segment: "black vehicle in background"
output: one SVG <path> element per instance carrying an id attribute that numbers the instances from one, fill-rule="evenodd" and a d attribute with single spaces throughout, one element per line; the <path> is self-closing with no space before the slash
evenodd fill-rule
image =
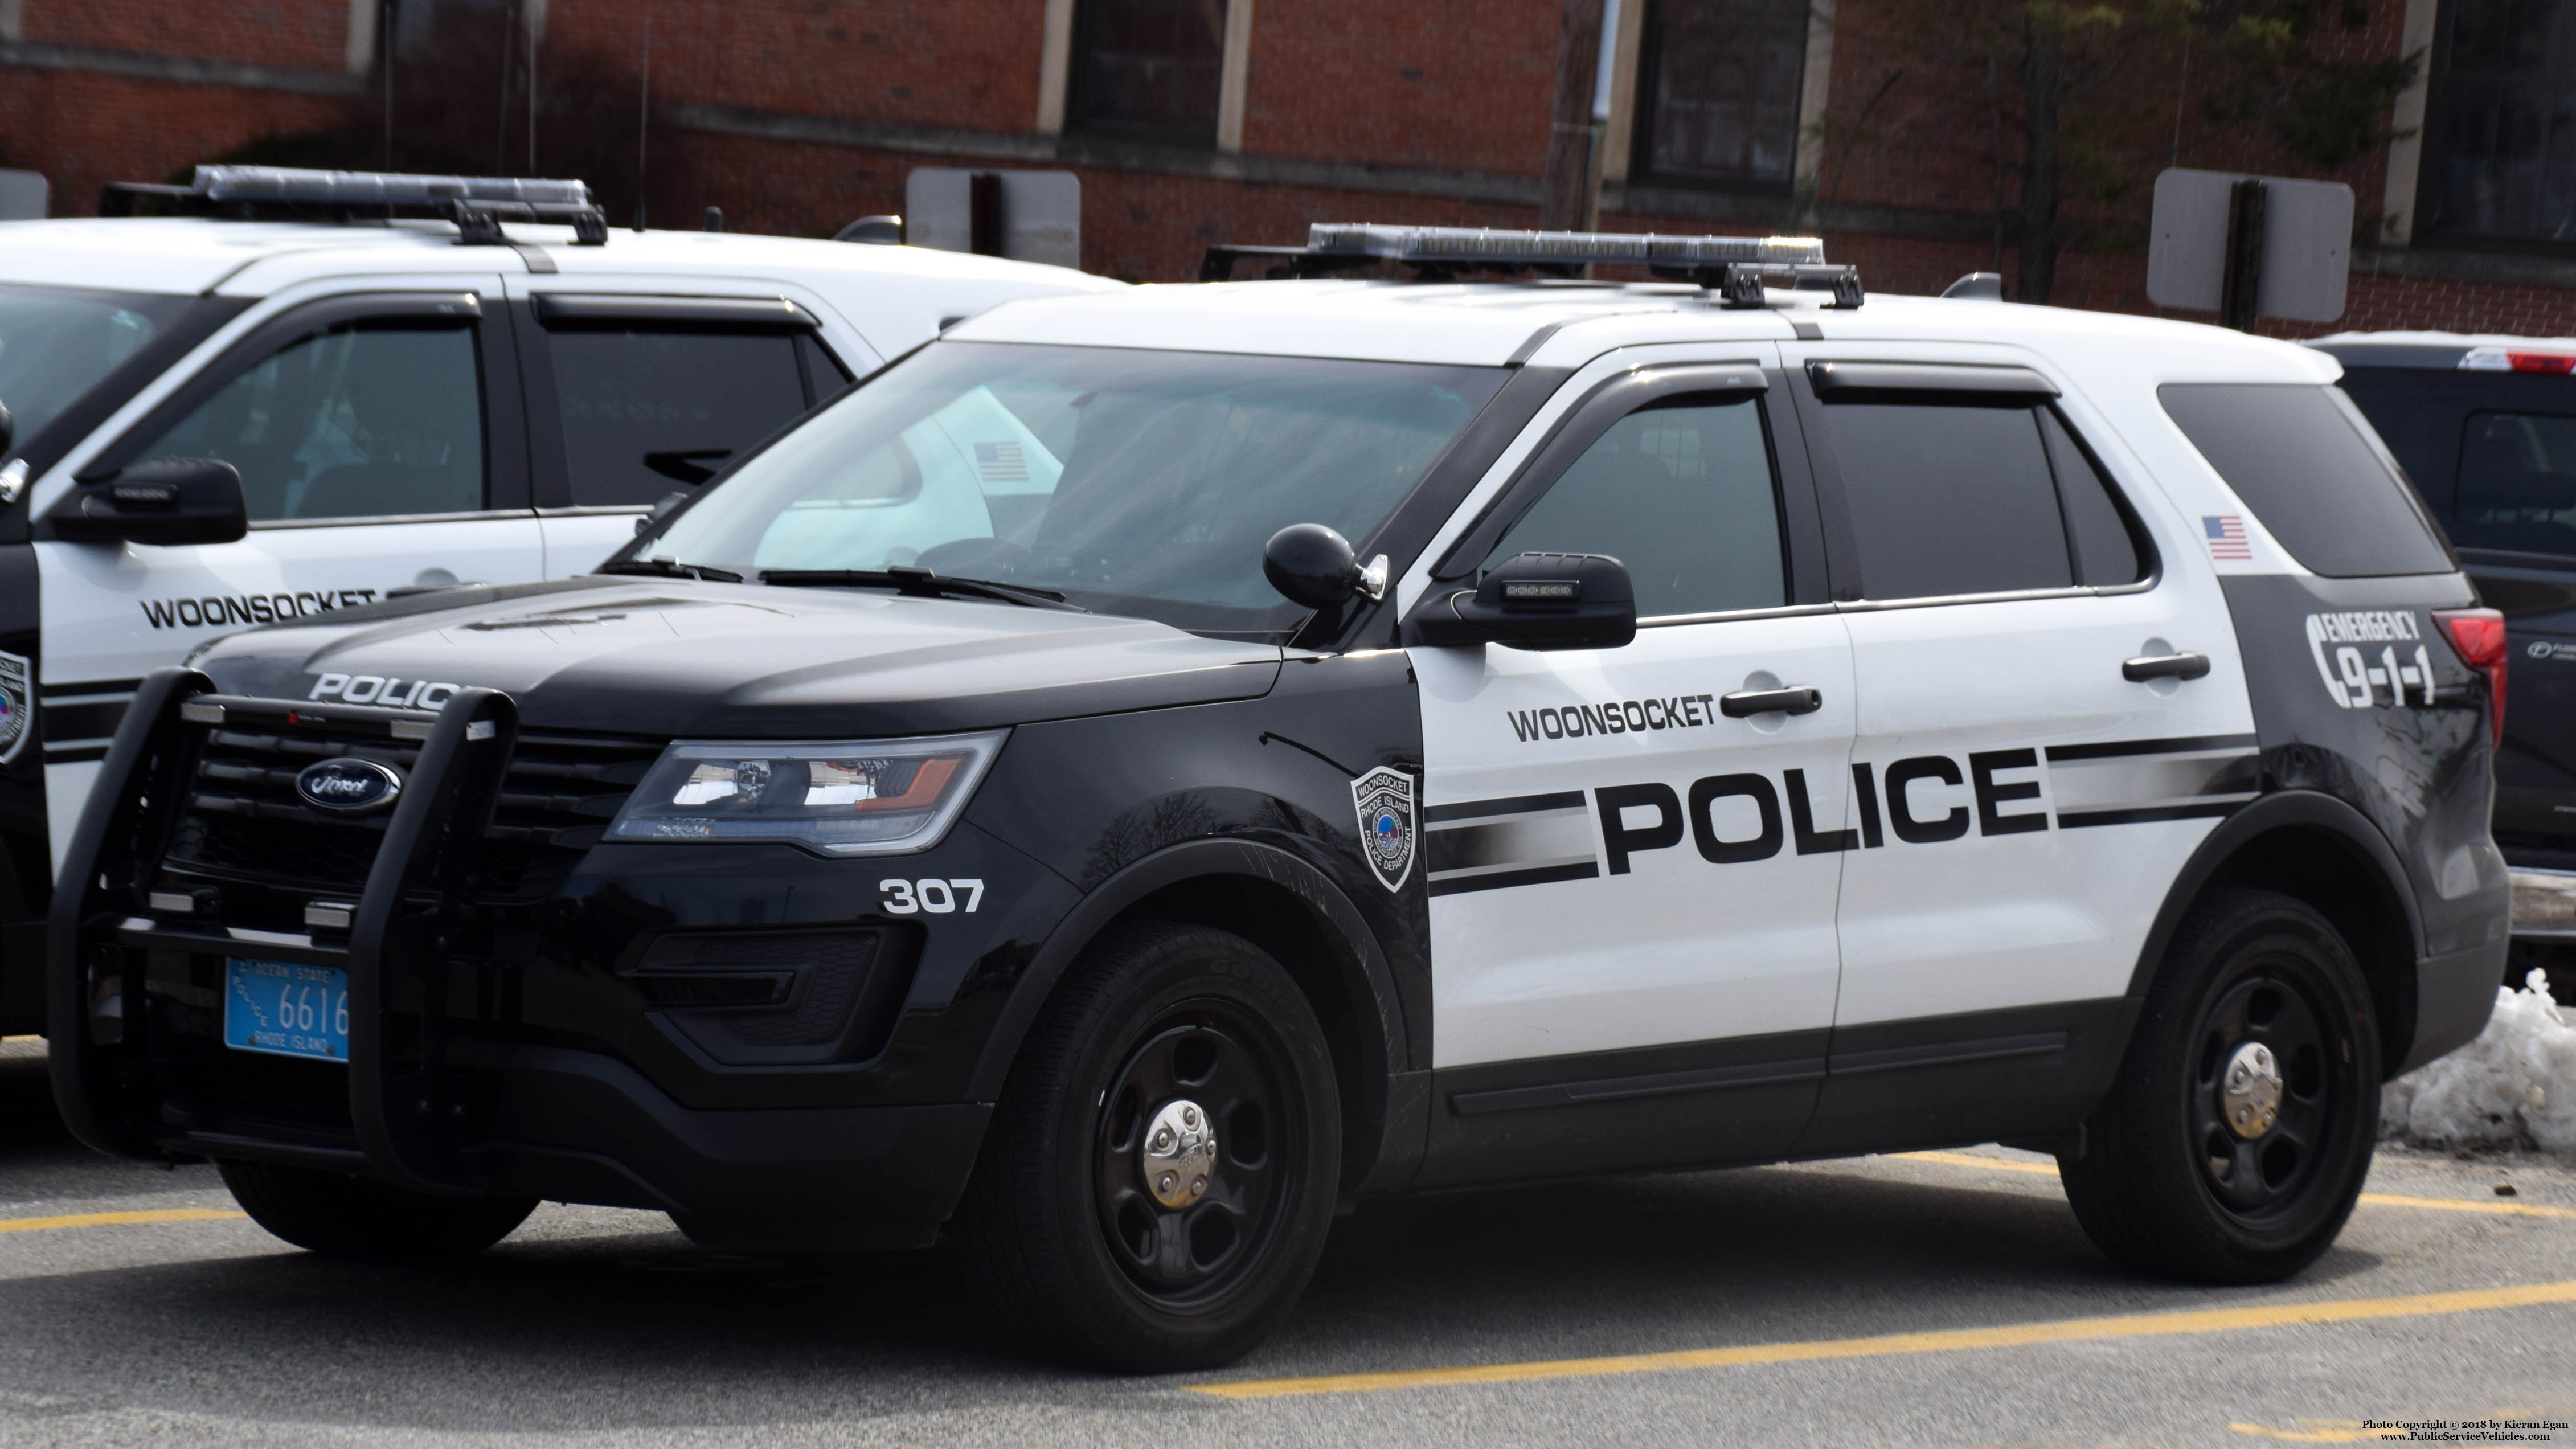
<path id="1" fill-rule="evenodd" d="M 2513 662 L 2498 773 L 2493 835 L 2514 871 L 2513 946 L 2506 983 L 2519 986 L 2532 967 L 2548 968 L 2559 1000 L 2576 1000 L 2576 341 L 2420 333 L 2375 333 L 2332 337 L 2313 343 L 2347 368 L 2342 385 L 2385 440 L 2452 541 L 2485 603 L 2506 615 Z"/>

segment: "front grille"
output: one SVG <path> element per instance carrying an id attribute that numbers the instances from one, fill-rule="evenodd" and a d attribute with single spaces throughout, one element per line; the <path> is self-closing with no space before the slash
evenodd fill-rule
<path id="1" fill-rule="evenodd" d="M 350 896 L 363 888 L 383 839 L 387 816 L 339 817 L 306 807 L 294 789 L 297 772 L 316 761 L 347 756 L 376 760 L 409 775 L 418 758 L 417 748 L 375 736 L 336 735 L 327 729 L 275 732 L 218 726 L 208 731 L 164 864 L 191 876 L 300 893 Z M 469 892 L 476 900 L 493 904 L 541 900 L 552 893 L 601 834 L 661 751 L 658 742 L 524 733 L 517 740 L 491 824 L 469 863 Z M 301 929 L 301 921 L 249 921 L 227 910 L 233 923 Z"/>

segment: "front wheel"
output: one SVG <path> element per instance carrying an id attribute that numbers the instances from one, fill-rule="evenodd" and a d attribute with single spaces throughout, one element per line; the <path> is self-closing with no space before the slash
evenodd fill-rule
<path id="1" fill-rule="evenodd" d="M 2366 984 L 2347 943 L 2328 920 L 2300 901 L 2270 892 L 2230 888 L 2198 903 L 2178 933 L 2149 995 L 2120 1077 L 2083 1132 L 2080 1155 L 2060 1157 L 2060 1172 L 2079 1223 L 2106 1255 L 2135 1270 L 2198 1281 L 2247 1284 L 2282 1279 L 2310 1265 L 2333 1242 L 2357 1200 L 2371 1160 L 2380 1077 L 2378 1039 Z"/>
<path id="2" fill-rule="evenodd" d="M 1116 928 L 1084 953 L 1030 1033 L 999 1103 L 957 1222 L 962 1263 L 979 1296 L 1020 1339 L 1043 1353 L 1115 1371 L 1170 1371 L 1223 1365 L 1257 1345 L 1293 1307 L 1316 1263 L 1333 1214 L 1341 1144 L 1338 1096 L 1330 1054 L 1314 1012 L 1280 965 L 1244 939 L 1211 928 L 1140 922 Z"/>
<path id="3" fill-rule="evenodd" d="M 302 1167 L 228 1160 L 218 1162 L 219 1174 L 243 1210 L 264 1229 L 287 1242 L 325 1256 L 374 1261 L 422 1260 L 469 1255 L 492 1246 L 518 1227 L 536 1207 L 536 1199 L 513 1197 L 443 1197 L 406 1191 L 369 1179 Z"/>

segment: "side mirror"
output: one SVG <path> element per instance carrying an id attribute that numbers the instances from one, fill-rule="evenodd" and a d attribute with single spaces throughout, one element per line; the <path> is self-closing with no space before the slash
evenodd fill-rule
<path id="1" fill-rule="evenodd" d="M 1327 525 L 1295 524 L 1276 532 L 1264 547 L 1263 572 L 1271 585 L 1292 602 L 1316 610 L 1336 608 L 1358 594 L 1374 600 L 1383 594 L 1388 562 L 1383 555 L 1362 567 L 1348 541 Z"/>
<path id="2" fill-rule="evenodd" d="M 217 543 L 239 540 L 247 533 L 246 505 L 238 471 L 229 463 L 211 459 L 154 458 L 133 465 L 107 478 L 82 483 L 44 516 L 57 538 L 73 541 L 121 541 L 157 545 Z"/>
<path id="3" fill-rule="evenodd" d="M 12 414 L 4 404 L 0 404 L 0 457 L 5 457 L 14 441 L 14 422 Z"/>
<path id="4" fill-rule="evenodd" d="M 1518 555 L 1491 569 L 1474 589 L 1434 589 L 1417 608 L 1403 630 L 1406 642 L 1435 646 L 1493 643 L 1529 650 L 1620 648 L 1634 640 L 1637 618 L 1630 577 L 1621 560 L 1600 555 L 1529 552 Z"/>

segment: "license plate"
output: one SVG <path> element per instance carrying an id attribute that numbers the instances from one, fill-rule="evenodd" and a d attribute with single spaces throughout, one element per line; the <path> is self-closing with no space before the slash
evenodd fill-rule
<path id="1" fill-rule="evenodd" d="M 296 1057 L 346 1062 L 348 1058 L 348 1016 L 347 977 L 344 969 L 244 958 L 227 958 L 224 1025 L 226 1046 L 236 1049 Z"/>

